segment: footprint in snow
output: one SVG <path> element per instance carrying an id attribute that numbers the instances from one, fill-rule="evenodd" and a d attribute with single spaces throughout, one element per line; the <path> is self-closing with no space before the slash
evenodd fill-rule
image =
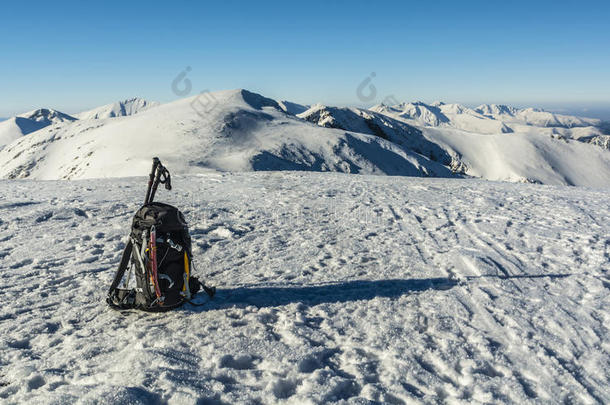
<path id="1" fill-rule="evenodd" d="M 233 233 L 230 229 L 223 227 L 218 227 L 210 232 L 210 235 L 214 235 L 214 236 L 226 239 L 232 238 L 233 234 Z"/>
<path id="2" fill-rule="evenodd" d="M 255 368 L 255 363 L 259 360 L 255 357 L 250 355 L 243 355 L 236 357 L 228 354 L 221 357 L 218 364 L 220 368 L 230 368 L 238 370 L 247 370 Z"/>
<path id="3" fill-rule="evenodd" d="M 23 267 L 33 263 L 33 260 L 31 259 L 26 259 L 10 266 L 11 269 L 15 269 Z"/>

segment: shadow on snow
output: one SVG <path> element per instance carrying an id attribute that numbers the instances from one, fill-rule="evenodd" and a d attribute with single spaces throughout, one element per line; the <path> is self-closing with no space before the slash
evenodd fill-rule
<path id="1" fill-rule="evenodd" d="M 338 283 L 304 286 L 300 285 L 291 286 L 283 284 L 278 286 L 270 285 L 257 286 L 257 285 L 225 289 L 219 288 L 215 299 L 201 307 L 188 306 L 189 310 L 201 311 L 224 308 L 228 306 L 252 305 L 260 308 L 285 305 L 293 303 L 301 303 L 309 305 L 315 305 L 325 303 L 338 303 L 363 300 L 370 300 L 378 297 L 387 298 L 397 298 L 403 295 L 431 290 L 448 290 L 469 280 L 488 278 L 496 278 L 501 280 L 514 279 L 532 279 L 545 278 L 558 279 L 570 276 L 574 274 L 551 274 L 529 275 L 493 275 L 467 276 L 465 280 L 459 280 L 441 277 L 437 278 L 411 279 L 366 280 L 349 281 Z"/>
<path id="2" fill-rule="evenodd" d="M 335 303 L 373 299 L 377 297 L 396 298 L 414 292 L 420 292 L 428 290 L 447 290 L 457 285 L 459 281 L 446 278 L 427 278 L 425 279 L 416 279 L 368 280 L 350 281 L 339 283 L 308 286 L 272 286 L 274 285 L 240 287 L 231 289 L 218 289 L 216 296 L 209 306 L 201 307 L 202 310 L 238 305 L 252 305 L 258 307 L 265 307 L 285 305 L 293 303 L 300 303 L 312 305 L 324 303 Z M 195 311 L 200 307 L 192 307 Z"/>

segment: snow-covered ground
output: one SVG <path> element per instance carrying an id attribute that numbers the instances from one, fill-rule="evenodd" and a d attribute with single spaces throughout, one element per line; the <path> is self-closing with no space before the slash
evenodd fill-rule
<path id="1" fill-rule="evenodd" d="M 198 308 L 190 305 L 168 313 L 114 312 L 103 301 L 117 264 L 133 214 L 145 192 L 145 178 L 62 181 L 0 181 L 0 269 L 3 285 L 0 289 L 0 403 L 167 403 L 171 404 L 338 403 L 548 403 L 589 404 L 610 402 L 610 298 L 610 226 L 607 220 L 610 204 L 609 190 L 489 182 L 476 180 L 359 176 L 328 173 L 264 172 L 235 174 L 215 173 L 186 177 L 174 176 L 174 192 L 159 191 L 157 199 L 180 206 L 191 224 L 197 273 L 219 288 L 216 299 Z"/>

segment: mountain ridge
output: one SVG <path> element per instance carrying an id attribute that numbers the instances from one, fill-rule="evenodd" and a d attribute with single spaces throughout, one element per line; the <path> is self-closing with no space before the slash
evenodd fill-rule
<path id="1" fill-rule="evenodd" d="M 504 105 L 483 105 L 473 108 L 453 103 L 436 102 L 431 105 L 422 102 L 404 103 L 391 107 L 381 105 L 368 109 L 349 107 L 331 107 L 318 104 L 307 106 L 272 99 L 244 89 L 237 89 L 197 95 L 135 111 L 130 116 L 110 117 L 108 105 L 90 111 L 106 111 L 105 117 L 76 120 L 46 127 L 15 140 L 0 151 L 0 178 L 67 179 L 134 176 L 147 172 L 151 156 L 160 156 L 179 174 L 220 171 L 308 170 L 369 174 L 444 177 L 468 176 L 492 180 L 603 187 L 610 187 L 610 138 L 595 127 L 565 127 L 537 126 L 538 121 L 524 123 L 518 114 L 548 114 L 532 109 L 518 110 Z M 517 117 L 519 122 L 502 121 L 485 115 Z M 589 123 L 569 116 L 568 124 Z"/>
<path id="2" fill-rule="evenodd" d="M 132 115 L 156 106 L 161 104 L 157 102 L 151 102 L 141 98 L 134 97 L 125 100 L 112 103 L 79 113 L 71 115 L 51 108 L 41 108 L 33 110 L 4 119 L 0 119 L 0 149 L 23 136 L 40 130 L 50 125 L 57 124 L 63 125 L 64 123 L 79 120 L 110 118 Z"/>
<path id="3" fill-rule="evenodd" d="M 136 114 L 140 112 L 160 105 L 160 102 L 149 101 L 145 99 L 137 97 L 133 97 L 127 99 L 111 103 L 75 114 L 76 117 L 80 119 L 94 119 L 111 118 L 127 116 Z"/>
<path id="4" fill-rule="evenodd" d="M 45 108 L 39 108 L 7 119 L 0 123 L 0 148 L 18 139 L 22 136 L 35 132 L 47 126 L 55 124 L 62 124 L 66 122 L 71 122 L 76 120 L 76 118 L 56 110 Z"/>
<path id="5" fill-rule="evenodd" d="M 239 89 L 212 93 L 214 106 L 205 112 L 197 109 L 202 101 L 198 95 L 159 106 L 119 120 L 112 118 L 92 120 L 80 120 L 56 130 L 43 130 L 22 138 L 0 151 L 0 177 L 15 178 L 65 179 L 140 175 L 148 170 L 150 157 L 159 155 L 177 173 L 205 172 L 210 170 L 233 171 L 268 170 L 296 170 L 337 171 L 355 173 L 447 177 L 455 176 L 448 168 L 417 153 L 375 136 L 319 127 L 285 113 L 276 101 L 246 90 Z"/>

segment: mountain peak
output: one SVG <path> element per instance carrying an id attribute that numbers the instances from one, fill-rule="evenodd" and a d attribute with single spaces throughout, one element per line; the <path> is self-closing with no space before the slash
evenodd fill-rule
<path id="1" fill-rule="evenodd" d="M 16 116 L 8 119 L 0 123 L 0 148 L 23 136 L 39 130 L 50 125 L 64 123 L 69 123 L 78 119 L 57 110 L 46 108 L 40 108 Z"/>
<path id="2" fill-rule="evenodd" d="M 17 118 L 22 118 L 37 122 L 52 121 L 57 121 L 61 122 L 66 121 L 74 121 L 77 119 L 69 115 L 53 109 L 44 108 L 40 108 L 35 110 L 25 113 L 18 115 Z"/>
<path id="3" fill-rule="evenodd" d="M 257 93 L 255 93 L 245 89 L 238 89 L 239 92 L 243 100 L 252 107 L 259 110 L 265 107 L 271 107 L 275 108 L 279 110 L 283 110 L 278 103 L 274 100 L 270 98 L 265 97 Z"/>
<path id="4" fill-rule="evenodd" d="M 499 104 L 482 104 L 473 110 L 483 115 L 487 116 L 500 115 L 504 115 L 513 116 L 518 113 L 518 109 L 507 105 Z"/>
<path id="5" fill-rule="evenodd" d="M 100 119 L 127 116 L 133 115 L 161 104 L 157 102 L 152 102 L 142 98 L 137 97 L 133 97 L 120 101 L 119 101 L 76 114 L 79 119 Z"/>
<path id="6" fill-rule="evenodd" d="M 307 105 L 303 105 L 296 103 L 284 100 L 280 101 L 277 101 L 281 109 L 285 111 L 287 114 L 294 115 L 300 114 L 306 111 L 311 107 Z"/>

